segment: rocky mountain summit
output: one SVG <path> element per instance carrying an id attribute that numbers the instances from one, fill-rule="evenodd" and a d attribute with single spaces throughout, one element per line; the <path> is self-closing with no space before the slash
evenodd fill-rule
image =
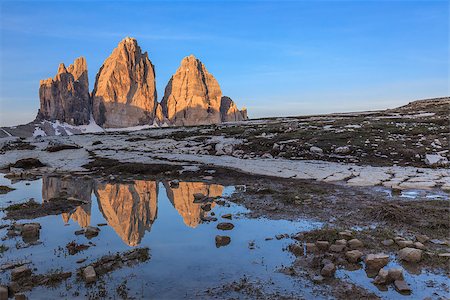
<path id="1" fill-rule="evenodd" d="M 207 70 L 200 60 L 191 55 L 183 59 L 180 66 L 167 85 L 162 101 L 158 104 L 155 77 L 155 68 L 148 56 L 148 52 L 143 52 L 134 38 L 127 37 L 121 41 L 104 62 L 97 74 L 94 89 L 90 95 L 87 72 L 87 64 L 85 58 L 81 57 L 66 69 L 65 64 L 60 64 L 57 75 L 53 78 L 42 80 L 40 84 L 40 108 L 37 120 L 59 121 L 74 125 L 85 125 L 90 123 L 92 114 L 93 118 L 98 125 L 104 128 L 120 128 L 147 125 L 181 125 L 186 126 L 210 124 L 217 124 L 222 122 L 247 120 L 247 111 L 240 111 L 231 99 L 223 96 L 218 82 Z"/>
<path id="2" fill-rule="evenodd" d="M 74 125 L 89 124 L 91 110 L 89 90 L 87 64 L 84 57 L 78 57 L 67 69 L 62 62 L 59 66 L 58 71 L 55 77 L 46 79 L 40 81 L 39 95 L 40 97 L 40 108 L 38 114 L 38 119 L 53 120 L 57 120 Z"/>
<path id="3" fill-rule="evenodd" d="M 154 66 L 149 59 L 147 52 L 143 53 L 138 45 L 136 40 L 131 38 L 125 38 L 105 61 L 97 74 L 93 95 L 93 112 L 94 118 L 97 124 L 104 127 L 127 127 L 153 123 L 157 104 L 157 97 Z"/>

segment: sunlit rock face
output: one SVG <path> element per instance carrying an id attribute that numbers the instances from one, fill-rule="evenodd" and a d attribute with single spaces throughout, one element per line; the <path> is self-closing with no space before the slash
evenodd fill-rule
<path id="1" fill-rule="evenodd" d="M 149 59 L 147 52 L 143 53 L 137 42 L 134 38 L 127 37 L 121 41 L 111 54 L 104 62 L 97 75 L 93 93 L 93 112 L 94 118 L 97 124 L 103 127 L 126 127 L 151 124 L 155 121 L 155 117 L 157 104 L 157 97 L 154 66 Z"/>
<path id="2" fill-rule="evenodd" d="M 59 177 L 44 176 L 42 180 L 42 198 L 44 202 L 52 199 L 61 197 L 66 198 L 73 197 L 87 203 L 80 206 L 72 213 L 63 213 L 62 218 L 66 224 L 71 219 L 78 223 L 82 227 L 90 226 L 91 206 L 91 196 L 93 188 L 93 180 L 81 180 L 77 178 L 71 178 L 63 179 Z"/>
<path id="3" fill-rule="evenodd" d="M 201 61 L 191 55 L 183 59 L 179 68 L 169 81 L 165 89 L 165 93 L 161 104 L 163 113 L 170 124 L 177 125 L 189 125 L 216 124 L 221 122 L 220 111 L 220 105 L 222 93 L 219 85 L 216 79 L 207 70 Z"/>
<path id="4" fill-rule="evenodd" d="M 106 220 L 109 226 L 111 226 L 124 242 L 130 246 L 135 246 L 139 244 L 146 231 L 149 231 L 157 216 L 157 205 L 158 187 L 156 181 L 149 181 L 137 180 L 132 184 L 125 184 L 97 183 L 95 189 L 95 194 L 98 200 L 99 208 Z"/>
<path id="5" fill-rule="evenodd" d="M 86 227 L 90 225 L 91 213 L 91 204 L 86 204 L 78 207 L 77 207 L 75 211 L 71 213 L 62 213 L 62 217 L 64 222 L 67 223 L 69 222 L 69 219 L 71 219 L 79 224 L 80 227 Z"/>
<path id="6" fill-rule="evenodd" d="M 223 185 L 208 184 L 201 182 L 180 182 L 178 188 L 172 188 L 166 181 L 164 184 L 167 194 L 167 196 L 175 208 L 182 217 L 185 224 L 190 227 L 195 228 L 201 221 L 206 212 L 201 207 L 202 203 L 194 203 L 194 194 L 199 193 L 209 197 L 218 197 L 222 195 L 223 191 Z"/>
<path id="7" fill-rule="evenodd" d="M 40 81 L 39 95 L 40 101 L 40 107 L 37 118 L 47 120 L 56 120 L 74 125 L 79 125 L 88 124 L 90 120 L 91 106 L 89 90 L 87 65 L 84 57 L 78 57 L 67 69 L 62 62 L 59 66 L 58 71 L 55 77 L 46 79 Z"/>
<path id="8" fill-rule="evenodd" d="M 247 110 L 244 108 L 243 110 L 239 110 L 237 106 L 232 99 L 224 95 L 221 99 L 221 104 L 220 108 L 221 118 L 222 122 L 231 122 L 247 120 L 248 119 L 247 114 Z"/>

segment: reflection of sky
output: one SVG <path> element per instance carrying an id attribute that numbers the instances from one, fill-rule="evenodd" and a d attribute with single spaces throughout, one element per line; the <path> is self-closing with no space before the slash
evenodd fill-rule
<path id="1" fill-rule="evenodd" d="M 302 278 L 295 279 L 275 271 L 292 263 L 292 256 L 286 251 L 281 250 L 293 241 L 289 239 L 265 241 L 265 238 L 286 233 L 290 234 L 319 227 L 320 223 L 303 220 L 292 222 L 284 220 L 247 219 L 242 215 L 248 211 L 241 206 L 231 203 L 230 207 L 215 205 L 213 211 L 220 221 L 201 224 L 194 229 L 186 226 L 182 217 L 173 206 L 167 196 L 164 186 L 161 182 L 158 186 L 157 217 L 150 230 L 146 232 L 141 241 L 140 247 L 149 247 L 151 257 L 149 261 L 134 268 L 126 268 L 113 272 L 108 280 L 116 286 L 127 278 L 129 288 L 137 293 L 136 297 L 182 298 L 186 294 L 195 297 L 197 292 L 239 279 L 245 275 L 252 279 L 271 280 L 276 284 L 266 286 L 269 290 L 275 287 L 288 291 L 302 291 L 304 298 L 318 298 L 311 296 L 311 289 Z M 110 226 L 102 226 L 100 234 L 90 240 L 96 245 L 73 256 L 68 256 L 59 248 L 74 240 L 78 243 L 87 243 L 85 236 L 77 236 L 73 233 L 81 227 L 71 219 L 66 227 L 61 215 L 44 217 L 34 220 L 42 224 L 40 239 L 43 244 L 20 250 L 7 251 L 1 258 L 1 262 L 19 259 L 30 259 L 38 269 L 37 273 L 43 273 L 53 269 L 74 270 L 80 266 L 75 262 L 81 258 L 88 258 L 86 264 L 106 254 L 131 250 Z M 18 189 L 0 197 L 1 206 L 11 199 L 26 199 L 33 196 L 40 203 L 42 192 L 42 180 L 33 181 L 26 185 L 26 181 L 12 184 L 1 175 L 0 182 Z M 358 283 L 381 296 L 394 298 L 399 295 L 391 289 L 387 293 L 377 291 L 362 269 L 354 272 L 338 271 L 337 276 Z M 406 279 L 413 290 L 413 295 L 425 297 L 430 288 L 426 288 L 426 281 L 430 279 L 436 280 L 440 283 L 446 282 L 446 277 L 422 273 L 419 277 L 406 274 Z M 91 226 L 107 222 L 100 211 L 96 197 L 92 192 L 91 217 Z M 36 287 L 29 297 L 42 295 L 58 297 L 60 290 L 65 291 L 64 284 L 59 289 L 51 290 Z M 215 238 L 217 234 L 231 236 L 231 242 L 227 247 L 215 248 Z M 221 231 L 216 229 L 217 222 L 233 222 L 235 228 L 230 231 Z M 21 238 L 7 240 L 3 243 L 13 248 Z M 231 221 L 219 217 L 231 212 L 234 216 Z M 224 196 L 233 192 L 234 187 L 224 187 Z M 255 241 L 256 250 L 248 250 L 249 241 Z M 10 273 L 0 273 L 0 281 Z M 1 229 L 0 236 L 4 236 L 7 229 Z M 84 283 L 73 283 L 74 288 Z M 388 267 L 397 266 L 392 261 Z M 80 298 L 85 298 L 82 291 Z"/>
<path id="2" fill-rule="evenodd" d="M 133 2 L 85 1 L 78 2 L 2 1 L 0 12 L 0 73 L 0 125 L 23 123 L 31 120 L 37 112 L 39 80 L 54 76 L 60 62 L 70 64 L 76 57 L 84 55 L 88 63 L 90 84 L 93 89 L 96 72 L 118 42 L 127 35 L 136 37 L 156 67 L 158 98 L 162 98 L 165 86 L 184 56 L 194 54 L 203 61 L 210 72 L 218 79 L 224 94 L 247 106 L 251 117 L 375 109 L 395 106 L 415 99 L 448 95 L 448 1 L 243 1 L 232 2 L 226 1 Z"/>

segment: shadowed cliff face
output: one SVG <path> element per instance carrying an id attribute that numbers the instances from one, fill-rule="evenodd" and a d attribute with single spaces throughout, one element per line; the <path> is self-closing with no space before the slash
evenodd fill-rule
<path id="1" fill-rule="evenodd" d="M 157 216 L 157 205 L 158 187 L 156 181 L 150 181 L 136 180 L 133 184 L 107 183 L 97 183 L 95 187 L 95 192 L 99 205 L 100 210 L 107 222 L 116 232 L 127 245 L 131 246 L 135 246 L 139 244 L 146 231 L 149 231 Z"/>
<path id="2" fill-rule="evenodd" d="M 236 105 L 232 99 L 224 95 L 221 99 L 221 104 L 220 108 L 221 118 L 222 122 L 227 122 L 240 121 L 247 120 L 247 112 L 245 108 L 241 111 L 238 109 Z"/>
<path id="3" fill-rule="evenodd" d="M 136 40 L 132 38 L 125 38 L 105 61 L 97 74 L 93 95 L 93 112 L 94 118 L 98 125 L 105 127 L 128 127 L 132 126 L 152 124 L 155 117 L 157 105 L 157 95 L 156 91 L 154 66 L 149 59 L 147 53 L 142 53 L 141 49 L 138 45 Z"/>
<path id="4" fill-rule="evenodd" d="M 179 68 L 169 81 L 161 104 L 163 113 L 170 123 L 174 125 L 184 125 L 188 126 L 193 125 L 221 123 L 220 112 L 220 104 L 222 93 L 219 85 L 216 79 L 210 74 L 202 63 L 192 55 L 183 59 Z"/>
<path id="5" fill-rule="evenodd" d="M 57 75 L 53 78 L 46 79 L 40 81 L 39 95 L 40 99 L 40 108 L 38 114 L 38 118 L 49 120 L 57 120 L 74 125 L 79 125 L 88 124 L 90 119 L 91 106 L 89 90 L 87 67 L 86 61 L 84 57 L 79 57 L 66 69 L 65 64 L 60 64 L 58 70 Z"/>
<path id="6" fill-rule="evenodd" d="M 91 196 L 93 188 L 93 180 L 67 179 L 62 179 L 59 177 L 44 176 L 42 180 L 42 198 L 44 202 L 54 198 L 65 197 L 63 198 L 74 197 L 88 203 L 80 206 L 72 213 L 62 213 L 62 218 L 66 224 L 71 219 L 78 223 L 82 227 L 90 226 L 91 204 Z"/>
<path id="7" fill-rule="evenodd" d="M 208 184 L 201 182 L 180 182 L 177 188 L 171 188 L 168 182 L 164 182 L 164 186 L 168 197 L 174 207 L 182 217 L 185 224 L 190 227 L 194 228 L 201 223 L 201 219 L 206 213 L 201 207 L 202 203 L 194 203 L 194 194 L 199 193 L 209 197 L 220 197 L 223 193 L 223 186 L 214 184 Z M 214 206 L 213 202 L 212 206 Z"/>

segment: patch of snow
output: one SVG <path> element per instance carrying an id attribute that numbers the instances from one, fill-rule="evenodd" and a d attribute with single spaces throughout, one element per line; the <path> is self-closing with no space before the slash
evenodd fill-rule
<path id="1" fill-rule="evenodd" d="M 35 127 L 35 129 L 33 133 L 33 137 L 46 136 L 46 133 L 39 127 Z"/>

